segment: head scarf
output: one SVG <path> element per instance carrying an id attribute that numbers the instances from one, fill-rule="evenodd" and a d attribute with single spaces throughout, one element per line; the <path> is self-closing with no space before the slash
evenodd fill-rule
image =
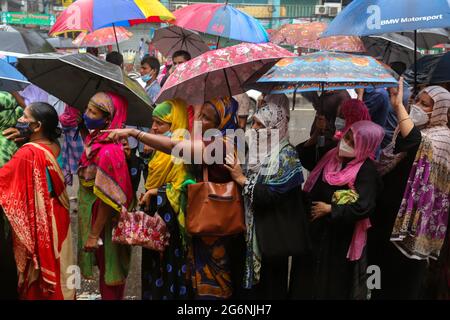
<path id="1" fill-rule="evenodd" d="M 59 119 L 61 124 L 63 128 L 76 128 L 78 125 L 78 120 L 80 117 L 80 111 L 76 108 L 70 106 L 66 104 L 65 107 L 64 112 L 60 115 Z"/>
<path id="2" fill-rule="evenodd" d="M 446 236 L 450 197 L 450 138 L 450 130 L 447 126 L 447 113 L 450 106 L 450 92 L 439 86 L 431 86 L 422 90 L 419 94 L 427 92 L 434 102 L 433 110 L 428 125 L 421 129 L 422 140 L 417 152 L 410 174 L 401 205 L 394 226 L 391 239 L 398 249 L 408 257 L 418 259 L 438 258 Z"/>
<path id="3" fill-rule="evenodd" d="M 185 236 L 184 228 L 185 224 L 185 213 L 187 201 L 187 195 L 186 193 L 188 184 L 194 183 L 193 177 L 187 171 L 184 164 L 173 156 L 160 151 L 156 151 L 148 165 L 149 172 L 145 186 L 147 190 L 160 188 L 166 184 L 166 195 L 173 209 L 178 215 L 178 220 L 183 236 Z M 172 135 L 178 130 L 187 130 L 188 126 L 188 117 L 186 104 L 179 98 L 174 100 L 169 100 L 157 105 L 153 112 L 153 117 L 157 117 L 163 121 L 171 124 L 168 135 Z M 176 139 L 180 138 L 178 133 Z"/>
<path id="4" fill-rule="evenodd" d="M 290 118 L 289 99 L 286 94 L 269 94 L 264 97 L 264 101 L 268 104 L 271 103 L 279 106 L 284 109 L 288 118 Z"/>
<path id="5" fill-rule="evenodd" d="M 1 132 L 7 129 L 16 125 L 17 121 L 23 114 L 23 109 L 19 107 L 14 97 L 10 93 L 6 92 L 0 92 L 0 168 L 7 162 L 9 161 L 17 149 L 15 142 L 7 139 L 1 134 Z"/>
<path id="6" fill-rule="evenodd" d="M 221 131 L 222 135 L 225 136 L 227 129 L 237 129 L 238 127 L 237 113 L 238 105 L 237 101 L 231 98 L 227 97 L 227 98 L 216 99 L 212 99 L 206 103 L 210 104 L 216 112 L 218 116 L 219 122 L 217 129 Z"/>
<path id="7" fill-rule="evenodd" d="M 376 150 L 380 144 L 384 136 L 384 131 L 382 127 L 370 121 L 360 121 L 353 124 L 350 128 L 352 130 L 354 139 L 355 158 L 350 161 L 343 169 L 342 166 L 342 158 L 338 157 L 339 146 L 331 150 L 324 156 L 311 173 L 306 182 L 304 188 L 305 192 L 310 192 L 314 186 L 323 170 L 323 181 L 334 186 L 343 186 L 348 185 L 352 186 L 360 169 L 363 164 Z"/>
<path id="8" fill-rule="evenodd" d="M 102 133 L 95 129 L 88 135 L 85 142 L 85 150 L 81 158 L 79 172 L 80 178 L 84 180 L 85 184 L 95 185 L 99 197 L 118 211 L 120 211 L 123 204 L 126 208 L 133 199 L 132 193 L 131 182 L 122 145 L 107 140 L 109 133 Z M 92 97 L 89 103 L 93 103 L 96 107 L 106 112 L 110 115 L 110 123 L 107 129 L 116 129 L 124 127 L 127 116 L 128 103 L 123 97 L 111 92 L 100 92 Z M 106 184 L 97 186 L 97 183 L 108 181 L 117 183 L 115 190 Z M 103 175 L 107 175 L 108 179 L 97 179 L 98 174 Z"/>
<path id="9" fill-rule="evenodd" d="M 273 192 L 279 194 L 285 193 L 295 188 L 299 188 L 303 182 L 303 177 L 302 168 L 296 151 L 289 143 L 288 125 L 289 119 L 285 108 L 279 104 L 269 103 L 257 110 L 254 117 L 264 125 L 264 129 L 258 129 L 257 132 L 253 129 L 247 131 L 250 135 L 248 143 L 249 147 L 249 156 L 246 176 L 248 181 L 244 187 L 244 199 L 245 211 L 247 248 L 246 253 L 246 262 L 244 280 L 244 288 L 251 288 L 260 278 L 261 257 L 254 224 L 253 197 L 253 191 L 256 183 L 262 183 Z M 272 130 L 277 130 L 278 134 L 277 141 L 273 141 L 274 136 Z M 253 150 L 256 146 L 257 150 Z"/>
<path id="10" fill-rule="evenodd" d="M 257 153 L 250 152 L 248 168 L 250 172 L 259 172 L 261 165 L 272 152 L 272 146 L 280 147 L 280 146 L 283 141 L 288 141 L 289 137 L 288 128 L 289 119 L 284 108 L 279 105 L 269 103 L 262 107 L 254 114 L 254 118 L 261 122 L 265 128 L 256 131 L 252 128 L 249 132 L 250 136 L 249 147 L 256 146 L 257 148 Z M 272 141 L 272 136 L 273 130 L 278 130 L 278 141 Z"/>
<path id="11" fill-rule="evenodd" d="M 344 102 L 341 107 L 341 112 L 345 120 L 345 128 L 341 131 L 337 131 L 334 138 L 341 139 L 345 135 L 353 123 L 364 120 L 372 121 L 370 116 L 369 111 L 365 103 L 357 99 L 349 99 Z"/>

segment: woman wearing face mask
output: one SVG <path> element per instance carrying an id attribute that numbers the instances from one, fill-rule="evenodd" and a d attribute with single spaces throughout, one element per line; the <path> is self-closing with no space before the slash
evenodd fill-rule
<path id="1" fill-rule="evenodd" d="M 184 163 L 174 163 L 178 159 L 160 151 L 156 151 L 149 163 L 149 174 L 145 186 L 147 191 L 139 204 L 147 206 L 147 211 L 153 213 L 158 212 L 165 222 L 170 234 L 169 244 L 162 253 L 142 248 L 142 298 L 147 300 L 176 299 L 189 299 L 186 280 L 186 247 L 187 241 L 185 227 L 185 215 L 187 200 L 187 184 L 196 183 Z M 166 101 L 157 105 L 153 112 L 153 121 L 152 130 L 155 134 L 176 138 L 183 138 L 182 130 L 187 130 L 188 124 L 188 118 L 185 103 L 178 99 Z"/>
<path id="2" fill-rule="evenodd" d="M 340 140 L 346 133 L 349 129 L 353 123 L 364 120 L 372 121 L 368 109 L 363 102 L 357 99 L 350 99 L 343 102 L 341 106 L 338 107 L 337 116 L 335 122 L 335 129 L 336 127 L 335 138 L 336 140 Z"/>
<path id="3" fill-rule="evenodd" d="M 301 185 L 303 181 L 302 168 L 295 149 L 289 144 L 288 125 L 288 115 L 284 106 L 268 103 L 254 114 L 252 130 L 248 130 L 250 154 L 245 175 L 240 166 L 231 155 L 227 160 L 229 169 L 234 180 L 243 187 L 247 231 L 246 236 L 247 248 L 244 287 L 252 290 L 250 294 L 256 299 L 288 299 L 288 259 L 290 255 L 298 256 L 308 251 L 308 244 L 306 232 L 306 215 L 301 198 Z"/>
<path id="4" fill-rule="evenodd" d="M 65 299 L 74 300 L 76 291 L 67 287 L 68 279 L 67 268 L 74 263 L 72 252 L 72 237 L 70 227 L 69 202 L 64 181 L 64 176 L 60 167 L 61 156 L 58 140 L 61 133 L 57 127 L 58 123 L 58 116 L 54 108 L 46 103 L 32 103 L 24 111 L 23 115 L 16 124 L 27 143 L 18 150 L 9 162 L 0 169 L 0 189 L 2 193 L 0 203 L 9 222 L 10 230 L 12 234 L 18 275 L 18 291 L 21 299 L 43 299 L 56 300 Z"/>
<path id="5" fill-rule="evenodd" d="M 303 260 L 293 264 L 292 274 L 301 289 L 299 293 L 303 298 L 326 299 L 366 299 L 366 283 L 364 277 L 366 273 L 366 256 L 365 243 L 366 231 L 370 226 L 369 218 L 375 213 L 376 199 L 381 190 L 381 183 L 373 161 L 370 157 L 378 147 L 384 137 L 384 131 L 380 126 L 368 121 L 360 121 L 353 124 L 339 143 L 337 147 L 329 151 L 314 168 L 304 186 L 307 197 L 312 204 L 311 209 L 311 222 L 309 227 L 312 243 L 313 253 L 311 258 L 307 261 Z"/>
<path id="6" fill-rule="evenodd" d="M 315 130 L 310 139 L 305 142 L 300 144 L 296 147 L 301 160 L 304 167 L 310 171 L 312 170 L 317 162 L 323 155 L 336 146 L 338 141 L 342 139 L 353 123 L 363 120 L 371 120 L 369 112 L 367 108 L 363 102 L 357 99 L 345 100 L 337 109 L 337 116 L 335 120 L 334 126 L 336 130 L 333 137 L 333 134 L 326 133 L 327 129 L 329 132 L 329 125 L 324 116 L 318 114 L 315 124 Z"/>
<path id="7" fill-rule="evenodd" d="M 133 201 L 133 190 L 122 143 L 115 143 L 107 140 L 108 134 L 102 133 L 101 129 L 114 129 L 123 127 L 127 116 L 127 102 L 117 94 L 100 92 L 92 97 L 83 116 L 84 121 L 89 133 L 85 141 L 85 150 L 81 158 L 78 173 L 80 181 L 79 198 L 79 238 L 78 242 L 79 256 L 79 263 L 83 276 L 91 279 L 94 275 L 93 268 L 95 264 L 99 267 L 99 276 L 100 292 L 103 300 L 118 300 L 123 298 L 125 283 L 128 272 L 130 257 L 130 247 L 112 243 L 112 229 L 114 220 L 123 207 L 128 208 Z"/>
<path id="8" fill-rule="evenodd" d="M 450 93 L 441 87 L 435 86 L 426 87 L 418 95 L 408 114 L 403 104 L 403 82 L 401 77 L 399 89 L 391 89 L 391 103 L 396 112 L 399 124 L 394 149 L 394 165 L 386 163 L 387 168 L 382 170 L 385 188 L 377 203 L 377 214 L 374 220 L 374 226 L 369 235 L 369 246 L 374 248 L 371 252 L 379 253 L 372 256 L 370 263 L 378 265 L 382 271 L 383 283 L 380 290 L 375 290 L 372 296 L 376 299 L 417 299 L 421 297 L 423 282 L 429 259 L 437 260 L 441 251 L 446 233 L 448 221 L 450 186 L 449 180 L 450 174 L 450 131 L 447 126 L 447 112 L 450 105 Z"/>
<path id="9" fill-rule="evenodd" d="M 213 99 L 204 103 L 201 109 L 199 120 L 194 126 L 194 137 L 190 140 L 178 140 L 168 137 L 131 129 L 111 130 L 109 138 L 113 140 L 119 140 L 131 136 L 157 150 L 170 154 L 174 151 L 177 156 L 181 156 L 186 163 L 196 164 L 192 166 L 197 181 L 202 181 L 202 169 L 206 166 L 209 181 L 220 183 L 232 182 L 232 177 L 224 164 L 226 154 L 234 151 L 235 147 L 233 143 L 225 138 L 226 129 L 236 129 L 238 126 L 237 122 L 236 105 L 232 103 L 230 97 L 221 99 Z M 225 299 L 239 296 L 243 275 L 243 261 L 245 253 L 245 243 L 242 235 L 222 237 L 193 237 L 189 246 L 188 263 L 188 269 L 194 293 L 195 299 Z M 223 148 L 222 157 L 218 159 L 207 151 L 212 143 L 217 143 L 217 147 Z M 206 138 L 205 134 L 210 132 L 214 130 L 213 138 Z M 181 150 L 186 151 L 181 155 L 177 154 Z M 201 131 L 196 125 L 201 124 Z M 201 164 L 194 161 L 199 160 Z"/>

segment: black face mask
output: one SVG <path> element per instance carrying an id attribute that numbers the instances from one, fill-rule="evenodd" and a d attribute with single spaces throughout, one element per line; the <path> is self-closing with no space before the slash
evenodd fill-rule
<path id="1" fill-rule="evenodd" d="M 15 128 L 19 130 L 20 134 L 20 137 L 29 139 L 33 132 L 33 129 L 30 127 L 31 123 L 35 123 L 33 122 L 22 122 L 18 121 L 15 126 Z"/>

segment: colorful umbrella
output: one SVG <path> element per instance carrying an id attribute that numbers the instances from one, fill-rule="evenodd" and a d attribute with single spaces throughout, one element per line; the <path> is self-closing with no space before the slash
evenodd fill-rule
<path id="1" fill-rule="evenodd" d="M 157 102 L 178 97 L 182 98 L 190 104 L 199 104 L 211 99 L 239 94 L 244 92 L 243 83 L 253 76 L 256 77 L 263 74 L 275 64 L 281 58 L 293 56 L 292 53 L 272 43 L 257 44 L 243 43 L 238 45 L 207 52 L 185 63 L 178 65 L 174 72 L 170 75 L 157 98 Z"/>
<path id="2" fill-rule="evenodd" d="M 321 22 L 310 22 L 312 23 L 294 24 L 288 24 L 284 25 L 271 36 L 271 41 L 278 44 L 282 44 L 318 50 L 352 52 L 365 52 L 365 48 L 363 43 L 359 37 L 351 36 L 336 36 L 320 39 L 320 37 L 327 27 L 327 23 Z"/>
<path id="3" fill-rule="evenodd" d="M 50 35 L 55 35 L 70 31 L 92 32 L 99 29 L 110 26 L 131 26 L 135 24 L 147 22 L 157 22 L 173 20 L 175 18 L 172 13 L 157 0 L 78 0 L 73 3 L 66 9 L 62 12 L 49 32 Z"/>
<path id="4" fill-rule="evenodd" d="M 191 57 L 195 57 L 205 52 L 209 51 L 209 48 L 199 35 L 195 33 L 177 26 L 172 26 L 156 30 L 153 38 L 151 42 L 157 50 L 161 52 L 165 57 L 171 57 L 174 52 L 180 50 L 186 51 L 190 53 Z"/>
<path id="5" fill-rule="evenodd" d="M 16 91 L 20 91 L 30 84 L 26 78 L 17 70 L 7 62 L 4 60 L 0 60 L 0 91 L 5 91 L 9 92 Z"/>
<path id="6" fill-rule="evenodd" d="M 397 86 L 397 81 L 393 75 L 393 71 L 387 69 L 379 62 L 372 57 L 330 52 L 318 52 L 300 57 L 286 58 L 281 60 L 270 70 L 256 81 L 254 78 L 247 82 L 246 87 L 264 92 L 285 93 L 326 90 L 340 90 L 354 88 L 381 87 L 386 87 Z"/>
<path id="7" fill-rule="evenodd" d="M 79 47 L 100 47 L 114 44 L 122 42 L 127 40 L 131 38 L 133 34 L 123 27 L 119 27 L 115 28 L 111 27 L 107 27 L 95 31 L 91 33 L 81 33 L 77 37 L 73 42 L 73 44 Z"/>
<path id="8" fill-rule="evenodd" d="M 187 6 L 175 11 L 173 15 L 177 18 L 173 23 L 178 26 L 188 29 L 213 35 L 232 39 L 245 42 L 260 43 L 268 42 L 269 38 L 267 33 L 264 28 L 258 20 L 235 8 L 226 4 L 220 4 L 200 3 Z"/>

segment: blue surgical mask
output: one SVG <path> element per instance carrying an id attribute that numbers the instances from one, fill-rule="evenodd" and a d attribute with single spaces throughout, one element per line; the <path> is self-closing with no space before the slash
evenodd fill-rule
<path id="1" fill-rule="evenodd" d="M 106 124 L 106 120 L 104 118 L 98 119 L 93 119 L 89 118 L 86 114 L 83 114 L 83 119 L 86 126 L 89 130 L 99 129 L 104 128 Z"/>
<path id="2" fill-rule="evenodd" d="M 147 82 L 151 79 L 151 76 L 149 74 L 145 74 L 147 75 L 144 75 L 141 77 L 142 81 Z"/>
<path id="3" fill-rule="evenodd" d="M 338 117 L 336 117 L 335 123 L 335 127 L 337 131 L 342 131 L 345 127 L 346 122 L 345 119 Z"/>
<path id="4" fill-rule="evenodd" d="M 33 131 L 31 127 L 30 126 L 31 123 L 29 122 L 22 122 L 18 121 L 15 126 L 15 128 L 19 130 L 20 134 L 20 136 L 24 138 L 28 138 L 32 135 Z"/>

